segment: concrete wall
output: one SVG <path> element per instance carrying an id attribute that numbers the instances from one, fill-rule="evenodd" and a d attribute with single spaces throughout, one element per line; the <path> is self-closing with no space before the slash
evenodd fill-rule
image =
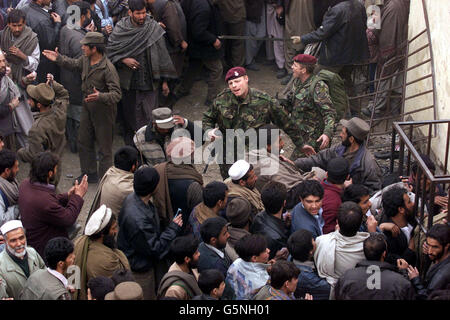
<path id="1" fill-rule="evenodd" d="M 425 0 L 425 4 L 428 12 L 436 80 L 436 119 L 450 119 L 450 36 L 449 32 L 450 16 L 450 0 Z M 426 26 L 423 7 L 422 0 L 411 0 L 410 14 L 409 19 L 409 39 L 411 39 L 424 30 Z M 447 129 L 446 125 L 439 125 L 437 135 L 432 142 L 432 151 L 437 160 L 439 165 L 442 166 L 445 160 Z M 423 96 L 406 101 L 405 111 L 416 110 L 433 104 L 433 96 L 431 93 Z M 429 78 L 408 86 L 406 93 L 406 97 L 432 89 L 432 80 Z M 431 73 L 431 62 L 424 65 L 408 72 L 407 77 L 407 83 Z M 408 66 L 411 67 L 430 58 L 430 53 L 428 48 L 410 57 L 408 61 Z M 424 45 L 428 43 L 428 35 L 425 33 L 411 43 L 409 52 L 412 52 Z M 413 115 L 412 118 L 416 121 L 434 119 L 433 108 Z"/>

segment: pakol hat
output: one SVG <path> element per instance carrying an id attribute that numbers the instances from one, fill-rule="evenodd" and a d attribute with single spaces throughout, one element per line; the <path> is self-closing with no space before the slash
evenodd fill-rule
<path id="1" fill-rule="evenodd" d="M 90 236 L 99 232 L 103 230 L 107 225 L 110 222 L 112 214 L 112 211 L 109 207 L 108 209 L 104 203 L 101 207 L 94 212 L 88 221 L 85 228 L 85 235 Z"/>
<path id="2" fill-rule="evenodd" d="M 246 69 L 242 67 L 233 67 L 228 71 L 226 75 L 225 80 L 227 82 L 236 78 L 246 75 Z"/>
<path id="3" fill-rule="evenodd" d="M 164 129 L 170 129 L 174 127 L 175 126 L 172 111 L 170 108 L 164 107 L 162 108 L 158 108 L 153 110 L 152 113 L 153 120 L 159 128 Z"/>
<path id="4" fill-rule="evenodd" d="M 244 227 L 250 220 L 251 209 L 251 205 L 249 201 L 244 198 L 240 197 L 236 197 L 230 201 L 231 202 L 227 205 L 226 212 L 226 216 L 231 225 L 231 226 L 239 228 Z"/>
<path id="5" fill-rule="evenodd" d="M 356 138 L 360 140 L 364 140 L 367 136 L 370 130 L 370 128 L 369 124 L 365 121 L 357 117 L 353 117 L 353 118 L 349 120 L 345 120 L 345 119 L 340 120 L 340 124 L 347 128 L 348 131 Z"/>
<path id="6" fill-rule="evenodd" d="M 88 32 L 85 36 L 80 42 L 83 45 L 94 45 L 105 44 L 105 40 L 104 35 L 98 32 Z"/>
<path id="7" fill-rule="evenodd" d="M 317 63 L 317 58 L 311 55 L 305 54 L 299 54 L 295 56 L 293 60 L 301 64 L 308 65 L 313 65 Z"/>
<path id="8" fill-rule="evenodd" d="M 23 228 L 22 222 L 19 220 L 11 220 L 5 223 L 0 227 L 0 231 L 2 235 L 6 235 L 6 233 L 19 228 Z"/>
<path id="9" fill-rule="evenodd" d="M 41 83 L 37 85 L 28 85 L 26 90 L 29 96 L 40 103 L 46 106 L 50 105 L 52 102 L 55 96 L 55 92 L 54 91 L 50 86 L 45 83 Z"/>
<path id="10" fill-rule="evenodd" d="M 167 147 L 166 152 L 167 156 L 171 158 L 172 159 L 182 159 L 191 156 L 192 154 L 195 150 L 195 145 L 194 141 L 189 138 L 182 136 L 184 137 L 178 137 L 171 141 Z"/>
<path id="11" fill-rule="evenodd" d="M 126 281 L 119 284 L 115 287 L 114 291 L 111 292 L 107 294 L 106 293 L 105 300 L 143 300 L 143 292 L 142 288 L 138 283 L 130 281 Z"/>
<path id="12" fill-rule="evenodd" d="M 231 179 L 237 181 L 239 180 L 246 175 L 250 168 L 250 165 L 247 161 L 243 160 L 238 160 L 231 166 L 228 172 L 229 175 Z"/>

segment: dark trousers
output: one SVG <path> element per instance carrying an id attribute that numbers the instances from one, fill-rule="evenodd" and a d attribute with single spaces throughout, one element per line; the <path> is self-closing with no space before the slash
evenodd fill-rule
<path id="1" fill-rule="evenodd" d="M 78 141 L 80 163 L 81 173 L 89 175 L 98 174 L 99 180 L 112 164 L 112 151 L 114 124 L 117 110 L 116 106 L 112 107 L 101 104 L 90 103 L 89 105 L 84 104 L 81 114 Z M 96 142 L 99 150 L 99 167 L 97 171 L 96 151 L 95 144 Z"/>
<path id="2" fill-rule="evenodd" d="M 185 72 L 183 76 L 183 80 L 181 84 L 177 89 L 175 93 L 177 97 L 178 96 L 187 95 L 191 89 L 195 80 L 197 76 L 202 70 L 203 67 L 207 69 L 208 76 L 207 81 L 208 88 L 206 100 L 209 101 L 213 101 L 219 92 L 222 73 L 223 68 L 221 60 L 219 58 L 211 60 L 200 60 L 191 58 L 189 61 L 189 65 Z"/>
<path id="3" fill-rule="evenodd" d="M 225 61 L 226 61 L 230 68 L 238 66 L 244 66 L 245 62 L 245 40 L 225 40 L 225 51 L 226 57 Z M 234 23 L 224 23 L 224 27 L 225 29 L 224 34 L 229 35 L 243 36 L 245 33 L 245 20 L 240 22 Z"/>
<path id="4" fill-rule="evenodd" d="M 148 91 L 126 90 L 122 89 L 122 98 L 119 109 L 119 116 L 123 126 L 123 136 L 125 144 L 132 146 L 133 144 L 133 137 L 136 131 L 142 127 L 149 124 L 152 120 L 152 111 L 159 106 L 158 97 L 158 92 L 154 91 Z"/>

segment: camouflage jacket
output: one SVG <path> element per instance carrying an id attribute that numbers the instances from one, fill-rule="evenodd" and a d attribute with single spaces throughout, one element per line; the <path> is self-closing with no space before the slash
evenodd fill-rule
<path id="1" fill-rule="evenodd" d="M 277 100 L 266 93 L 253 88 L 249 88 L 249 93 L 245 99 L 240 99 L 233 94 L 230 89 L 226 89 L 219 93 L 214 101 L 213 105 L 203 113 L 203 127 L 205 130 L 218 127 L 224 135 L 227 129 L 241 129 L 245 131 L 251 128 L 257 129 L 266 124 L 273 123 L 281 128 L 289 118 L 289 116 L 285 109 L 278 104 Z"/>
<path id="2" fill-rule="evenodd" d="M 291 89 L 287 95 L 286 106 L 291 115 L 290 120 L 283 128 L 298 148 L 302 147 L 304 144 L 308 144 L 317 149 L 319 144 L 315 141 L 323 134 L 325 134 L 331 139 L 333 135 L 336 116 L 336 112 L 333 107 L 327 84 L 323 81 L 318 81 L 314 90 L 314 97 L 310 93 L 310 86 L 314 76 L 310 76 L 303 84 L 299 79 L 295 79 Z"/>
<path id="3" fill-rule="evenodd" d="M 225 135 L 227 129 L 241 129 L 245 132 L 252 128 L 257 130 L 260 127 L 271 122 L 280 128 L 289 121 L 289 116 L 287 112 L 276 100 L 266 93 L 253 88 L 249 88 L 249 93 L 245 99 L 240 99 L 233 94 L 230 89 L 226 89 L 219 93 L 210 108 L 203 113 L 203 127 L 205 131 L 212 128 L 219 128 L 222 134 Z M 225 139 L 223 139 L 224 146 L 224 150 L 227 154 L 232 150 L 225 150 L 226 140 L 231 137 L 227 134 Z M 243 138 L 243 135 L 236 134 L 238 139 Z M 248 146 L 248 139 L 245 144 Z M 237 144 L 234 143 L 235 149 Z"/>

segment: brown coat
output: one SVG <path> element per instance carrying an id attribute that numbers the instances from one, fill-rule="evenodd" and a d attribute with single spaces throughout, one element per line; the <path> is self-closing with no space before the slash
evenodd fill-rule
<path id="1" fill-rule="evenodd" d="M 31 162 L 39 152 L 48 151 L 56 154 L 61 158 L 65 144 L 65 132 L 67 107 L 69 103 L 69 93 L 63 86 L 55 81 L 53 81 L 53 88 L 55 92 L 55 100 L 49 111 L 41 113 L 37 115 L 28 135 L 28 144 L 26 147 L 19 149 L 17 153 L 20 160 L 26 162 Z"/>
<path id="2" fill-rule="evenodd" d="M 100 92 L 98 100 L 87 103 L 87 106 L 90 106 L 94 108 L 101 108 L 107 106 L 112 108 L 116 108 L 116 105 L 122 97 L 122 93 L 120 87 L 119 77 L 114 66 L 105 55 L 103 57 L 97 65 L 91 67 L 89 58 L 83 55 L 77 59 L 73 59 L 60 54 L 55 62 L 60 66 L 75 71 L 81 72 L 82 85 L 81 87 L 84 98 L 93 92 L 93 87 Z M 82 103 L 86 105 L 86 101 Z"/>

